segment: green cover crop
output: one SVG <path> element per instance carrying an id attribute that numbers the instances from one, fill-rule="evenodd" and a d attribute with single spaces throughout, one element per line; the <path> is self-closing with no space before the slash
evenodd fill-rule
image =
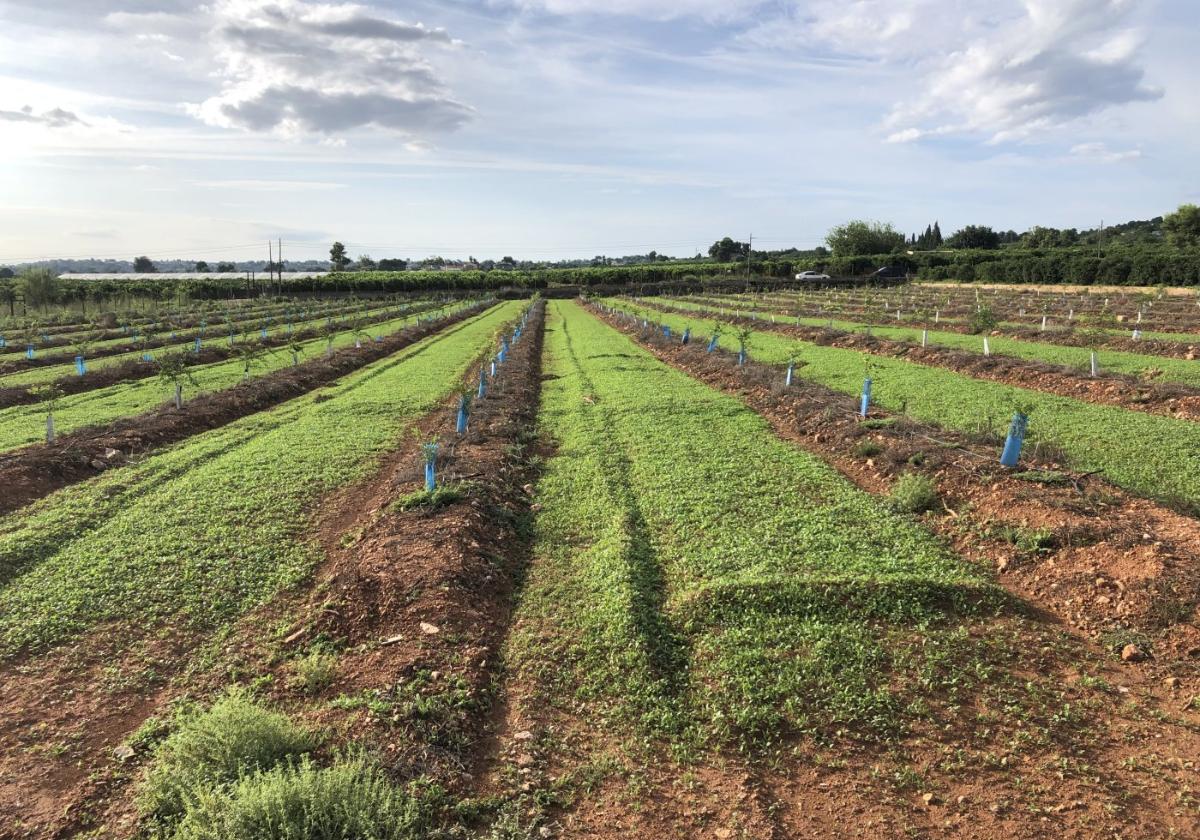
<path id="1" fill-rule="evenodd" d="M 1138 494 L 1195 509 L 1200 508 L 1200 423 L 1106 406 L 977 379 L 954 372 L 890 357 L 870 356 L 873 381 L 873 402 L 893 411 L 902 409 L 915 418 L 957 430 L 976 431 L 987 417 L 1002 430 L 1018 405 L 1032 408 L 1029 442 L 1048 441 L 1065 453 L 1073 467 L 1083 471 L 1101 471 L 1109 481 Z M 755 333 L 751 341 L 751 357 L 761 362 L 782 366 L 799 349 L 806 364 L 797 374 L 837 391 L 852 394 L 861 392 L 865 354 L 856 351 L 816 345 L 765 331 Z M 653 318 L 679 331 L 690 325 L 695 336 L 708 336 L 712 325 L 701 318 L 656 311 Z M 719 346 L 736 353 L 736 337 L 722 334 Z M 629 308 L 624 301 L 609 301 L 619 307 Z"/>
<path id="2" fill-rule="evenodd" d="M 817 458 L 777 439 L 763 419 L 737 402 L 669 368 L 571 302 L 549 305 L 542 429 L 558 446 L 539 484 L 535 550 L 508 656 L 518 671 L 542 684 L 547 696 L 599 701 L 610 714 L 681 739 L 769 738 L 781 730 L 803 731 L 845 726 L 880 735 L 901 726 L 907 681 L 922 675 L 936 682 L 937 660 L 965 640 L 955 615 L 991 613 L 1004 602 L 1000 592 L 909 518 L 891 512 L 884 503 L 857 489 Z M 916 627 L 923 628 L 919 646 L 910 643 Z"/>
<path id="3" fill-rule="evenodd" d="M 457 387 L 471 364 L 490 348 L 497 330 L 519 314 L 522 303 L 509 301 L 364 368 L 321 390 L 197 437 L 138 463 L 64 490 L 0 520 L 0 657 L 63 641 L 98 624 L 125 621 L 154 625 L 168 620 L 211 628 L 305 578 L 321 557 L 308 535 L 310 509 L 323 495 L 370 472 L 378 454 L 396 447 L 409 424 L 441 402 Z"/>
<path id="4" fill-rule="evenodd" d="M 0 387 L 13 387 L 48 383 L 60 378 L 76 376 L 76 369 L 73 360 L 59 364 L 44 366 L 0 375 Z M 87 357 L 87 369 L 89 373 L 132 360 L 141 359 L 141 349 L 107 356 Z M 228 332 L 222 322 L 214 321 L 201 339 L 205 346 L 228 346 Z M 150 351 L 156 356 L 165 353 L 191 350 L 195 337 L 154 348 Z M 294 331 L 323 326 L 328 316 L 322 314 L 292 321 Z M 258 337 L 262 318 L 240 323 L 235 332 L 239 340 L 247 333 L 252 337 Z M 364 311 L 356 309 L 353 314 L 363 317 L 383 316 L 396 309 L 395 305 L 377 307 Z M 129 346 L 134 343 L 133 336 L 92 344 L 89 353 L 107 346 Z M 268 335 L 274 338 L 285 334 L 287 320 L 276 316 L 268 328 Z M 70 345 L 51 349 L 52 352 L 62 353 L 72 351 Z M 196 330 L 189 330 L 180 334 L 194 335 Z M 339 310 L 329 310 L 335 318 L 339 314 Z M 165 338 L 166 334 L 160 331 L 157 338 Z"/>
<path id="5" fill-rule="evenodd" d="M 1101 371 L 1139 376 L 1149 375 L 1155 381 L 1169 381 L 1200 387 L 1200 365 L 1195 361 L 1105 349 L 1097 351 Z M 988 336 L 992 354 L 1073 367 L 1085 373 L 1089 367 L 1089 349 L 999 336 Z M 663 301 L 673 307 L 695 311 L 709 319 L 724 316 L 762 317 L 765 328 L 769 326 L 773 314 L 779 324 L 795 324 L 797 319 L 776 313 L 748 308 L 724 308 L 677 299 Z M 919 344 L 922 330 L 921 325 L 891 326 L 859 321 L 832 319 L 832 328 L 849 332 L 869 329 L 871 334 L 880 338 Z M 928 331 L 928 344 L 982 354 L 982 336 L 932 329 Z M 830 323 L 830 318 L 799 318 L 802 325 L 823 327 Z"/>
<path id="6" fill-rule="evenodd" d="M 59 435 L 87 426 L 104 424 L 152 410 L 172 398 L 171 390 L 153 377 L 125 382 L 65 397 L 57 402 L 53 413 Z M 39 441 L 44 438 L 46 407 L 35 403 L 0 410 L 0 453 Z M 215 392 L 238 384 L 244 380 L 245 360 L 235 355 L 229 359 L 189 368 L 198 384 L 189 390 L 188 398 L 198 393 Z M 275 348 L 254 361 L 251 375 L 259 375 L 292 365 L 291 352 L 286 348 Z M 386 336 L 416 322 L 417 315 L 406 315 L 370 326 L 365 331 L 372 336 Z M 300 344 L 305 359 L 325 353 L 327 338 L 317 337 Z M 350 330 L 343 330 L 334 337 L 333 348 L 353 346 L 356 337 Z M 422 313 L 420 317 L 439 317 L 461 305 L 452 305 L 443 309 Z"/>

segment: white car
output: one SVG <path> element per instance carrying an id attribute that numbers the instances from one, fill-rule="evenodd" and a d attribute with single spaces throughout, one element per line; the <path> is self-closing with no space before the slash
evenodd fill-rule
<path id="1" fill-rule="evenodd" d="M 829 275 L 815 271 L 804 271 L 795 275 L 795 280 L 827 280 L 831 279 Z"/>

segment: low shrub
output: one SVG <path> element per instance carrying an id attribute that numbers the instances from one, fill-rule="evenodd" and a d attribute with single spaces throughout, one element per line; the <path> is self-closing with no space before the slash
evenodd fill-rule
<path id="1" fill-rule="evenodd" d="M 883 451 L 881 446 L 873 440 L 867 438 L 859 441 L 854 447 L 854 454 L 860 457 L 872 457 L 879 454 Z"/>
<path id="2" fill-rule="evenodd" d="M 311 751 L 316 745 L 314 736 L 294 724 L 284 715 L 267 710 L 242 691 L 234 689 L 207 710 L 184 720 L 177 730 L 160 744 L 138 795 L 138 808 L 144 815 L 170 820 L 183 814 L 191 801 L 215 786 L 232 782 L 249 773 L 269 769 Z"/>
<path id="3" fill-rule="evenodd" d="M 939 498 L 936 486 L 932 480 L 927 477 L 917 473 L 906 473 L 898 479 L 892 488 L 888 500 L 891 507 L 898 512 L 907 513 L 920 513 L 931 509 L 938 503 Z"/>
<path id="4" fill-rule="evenodd" d="M 176 831 L 175 840 L 378 840 L 403 840 L 426 836 L 420 803 L 387 780 L 370 765 L 361 760 L 346 761 L 323 769 L 304 759 L 298 766 L 280 766 L 257 775 L 245 776 L 229 787 L 209 789 L 197 797 Z"/>

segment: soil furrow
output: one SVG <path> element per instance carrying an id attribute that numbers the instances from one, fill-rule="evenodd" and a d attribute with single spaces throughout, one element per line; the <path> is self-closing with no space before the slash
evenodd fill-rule
<path id="1" fill-rule="evenodd" d="M 149 749 L 131 734 L 151 721 L 169 719 L 171 705 L 183 699 L 217 696 L 231 682 L 250 681 L 268 691 L 273 702 L 332 735 L 329 751 L 350 740 L 382 756 L 395 777 L 409 779 L 424 774 L 454 790 L 470 785 L 471 756 L 486 737 L 498 661 L 495 653 L 524 564 L 529 495 L 523 488 L 536 476 L 527 449 L 536 412 L 540 362 L 540 313 L 535 311 L 486 398 L 474 405 L 467 435 L 454 435 L 457 396 L 413 425 L 419 440 L 443 439 L 438 480 L 453 492 L 430 504 L 406 505 L 422 487 L 422 467 L 415 443 L 386 457 L 372 477 L 324 499 L 314 513 L 313 536 L 328 557 L 302 591 L 282 595 L 216 638 L 173 634 L 119 651 L 108 647 L 104 635 L 14 670 L 4 693 L 6 718 L 43 722 L 28 732 L 29 743 L 46 743 L 50 731 L 63 746 L 62 752 L 0 752 L 0 797 L 27 820 L 25 830 L 0 837 L 57 838 L 95 830 L 128 837 L 138 825 L 131 794 Z M 297 680 L 298 661 L 315 649 L 336 651 L 336 673 L 314 690 Z M 476 383 L 478 366 L 472 366 L 464 384 Z M 134 751 L 113 753 L 120 744 L 133 742 Z"/>
<path id="2" fill-rule="evenodd" d="M 386 357 L 426 337 L 460 323 L 487 308 L 481 304 L 445 318 L 405 328 L 375 343 L 339 349 L 329 356 L 311 359 L 289 368 L 283 368 L 217 392 L 202 395 L 189 400 L 181 410 L 168 403 L 154 411 L 120 420 L 107 426 L 80 429 L 58 437 L 54 444 L 38 444 L 0 455 L 0 485 L 7 489 L 0 501 L 0 515 L 16 510 L 61 488 L 83 481 L 105 470 L 119 467 L 133 458 L 275 406 L 333 381 L 370 363 Z"/>
<path id="3" fill-rule="evenodd" d="M 1200 390 L 1178 383 L 1153 383 L 1126 376 L 1106 374 L 1093 379 L 1081 375 L 1071 368 L 995 354 L 989 356 L 933 346 L 922 348 L 919 344 L 892 340 L 864 334 L 764 321 L 751 318 L 708 313 L 709 318 L 794 337 L 817 344 L 902 359 L 931 367 L 943 368 L 972 377 L 1084 401 L 1196 422 L 1200 420 Z M 695 310 L 679 308 L 655 301 L 653 308 L 679 315 L 700 316 Z"/>

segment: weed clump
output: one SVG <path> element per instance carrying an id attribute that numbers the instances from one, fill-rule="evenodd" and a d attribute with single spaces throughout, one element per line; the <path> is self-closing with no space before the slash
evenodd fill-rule
<path id="1" fill-rule="evenodd" d="M 1069 476 L 1061 471 L 1047 470 L 1029 470 L 1013 473 L 1012 477 L 1016 479 L 1033 483 L 1054 486 L 1062 486 L 1070 484 L 1071 480 Z"/>
<path id="2" fill-rule="evenodd" d="M 362 838 L 372 840 L 403 840 L 424 836 L 423 811 L 418 801 L 387 781 L 377 770 L 362 760 L 349 760 L 323 769 L 304 759 L 298 766 L 283 765 L 259 774 L 243 777 L 230 787 L 210 789 L 199 795 L 174 834 L 175 840 L 340 840 L 344 838 Z"/>
<path id="3" fill-rule="evenodd" d="M 417 509 L 432 511 L 459 501 L 465 496 L 466 492 L 464 488 L 454 485 L 442 485 L 432 491 L 422 490 L 416 491 L 398 499 L 391 504 L 391 509 L 397 511 L 407 511 Z"/>
<path id="4" fill-rule="evenodd" d="M 862 439 L 855 445 L 853 450 L 854 454 L 860 457 L 872 457 L 878 455 L 883 451 L 881 446 L 873 440 L 869 439 Z"/>
<path id="5" fill-rule="evenodd" d="M 939 501 L 937 489 L 933 481 L 927 477 L 916 473 L 906 473 L 899 478 L 893 486 L 888 501 L 891 508 L 898 512 L 916 514 L 932 509 Z"/>
<path id="6" fill-rule="evenodd" d="M 178 729 L 161 743 L 138 796 L 138 808 L 145 815 L 169 821 L 184 814 L 191 802 L 215 787 L 233 782 L 249 773 L 267 770 L 311 751 L 317 745 L 314 736 L 294 724 L 284 715 L 267 710 L 242 691 L 234 689 L 229 692 L 206 711 L 186 719 Z"/>
<path id="7" fill-rule="evenodd" d="M 333 653 L 320 649 L 314 649 L 307 655 L 297 660 L 294 665 L 293 685 L 305 693 L 311 695 L 317 693 L 332 683 L 336 675 L 337 665 L 337 658 Z"/>

